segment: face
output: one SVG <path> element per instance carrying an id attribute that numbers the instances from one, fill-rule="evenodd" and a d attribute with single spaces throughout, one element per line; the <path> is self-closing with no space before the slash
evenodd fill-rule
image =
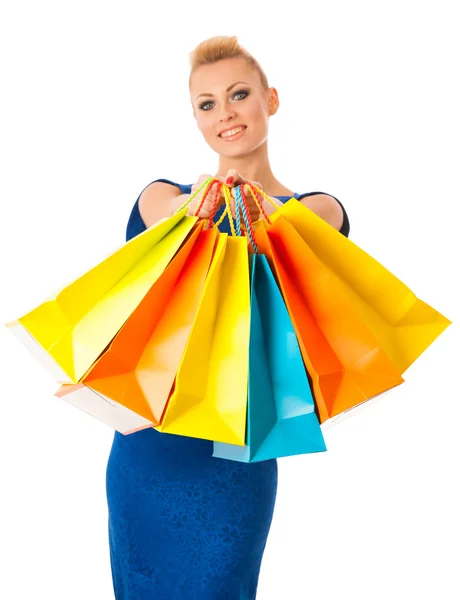
<path id="1" fill-rule="evenodd" d="M 197 124 L 208 145 L 220 155 L 231 157 L 243 156 L 253 151 L 267 140 L 269 117 L 276 113 L 279 105 L 277 91 L 273 87 L 266 91 L 262 86 L 258 72 L 249 66 L 244 59 L 238 57 L 219 61 L 215 63 L 201 66 L 193 73 L 190 84 L 191 99 Z M 239 129 L 230 136 L 224 132 Z"/>

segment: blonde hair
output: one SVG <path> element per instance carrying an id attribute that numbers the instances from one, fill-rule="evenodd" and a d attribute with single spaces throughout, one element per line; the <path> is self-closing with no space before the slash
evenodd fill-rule
<path id="1" fill-rule="evenodd" d="M 190 54 L 190 65 L 191 69 L 189 83 L 190 84 L 191 77 L 195 70 L 200 66 L 217 62 L 225 59 L 239 57 L 243 58 L 247 64 L 258 72 L 262 85 L 264 89 L 269 89 L 268 81 L 265 73 L 256 59 L 244 48 L 239 43 L 236 36 L 214 36 L 200 43 Z"/>

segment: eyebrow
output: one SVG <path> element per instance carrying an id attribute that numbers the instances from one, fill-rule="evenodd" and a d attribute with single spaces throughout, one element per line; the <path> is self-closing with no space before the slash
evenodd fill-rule
<path id="1" fill-rule="evenodd" d="M 249 83 L 241 81 L 237 81 L 231 85 L 226 89 L 226 92 L 228 92 L 234 87 L 239 84 L 251 85 Z M 213 94 L 209 93 L 201 93 L 203 94 L 199 94 L 196 98 L 196 100 L 202 96 L 214 97 L 213 96 Z"/>

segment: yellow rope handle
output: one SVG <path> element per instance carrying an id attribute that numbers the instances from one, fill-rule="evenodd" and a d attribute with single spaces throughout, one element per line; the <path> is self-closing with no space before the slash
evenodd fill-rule
<path id="1" fill-rule="evenodd" d="M 231 210 L 231 192 L 229 187 L 225 185 L 223 185 L 223 191 L 225 200 L 226 208 L 225 212 L 227 215 L 229 220 L 231 232 L 233 236 L 236 236 L 236 232 L 233 218 Z"/>
<path id="2" fill-rule="evenodd" d="M 176 213 L 179 212 L 187 206 L 195 196 L 197 196 L 203 188 L 204 188 L 209 184 L 210 188 L 212 184 L 213 183 L 209 183 L 216 179 L 214 177 L 210 177 L 205 181 L 202 184 L 196 191 L 192 193 L 188 199 L 177 209 Z M 207 190 L 205 189 L 203 193 L 204 194 Z"/>
<path id="3" fill-rule="evenodd" d="M 227 209 L 225 209 L 222 214 L 220 218 L 217 222 L 213 224 L 214 229 L 215 228 L 219 227 L 219 226 L 224 220 L 227 214 Z"/>
<path id="4" fill-rule="evenodd" d="M 256 186 L 252 184 L 252 185 L 256 191 L 268 201 L 274 208 L 278 209 L 279 207 L 273 200 L 270 196 L 269 196 L 262 190 Z M 259 208 L 259 210 L 261 210 L 261 206 L 260 205 L 259 200 L 254 193 L 252 187 L 245 184 L 245 187 L 249 187 L 249 190 L 254 199 L 254 200 Z"/>
<path id="5" fill-rule="evenodd" d="M 220 218 L 217 222 L 213 224 L 213 227 L 217 227 L 224 221 L 225 217 L 228 217 L 230 225 L 231 232 L 233 236 L 237 236 L 236 232 L 234 222 L 231 211 L 231 207 L 230 203 L 231 199 L 231 193 L 229 187 L 224 184 L 222 184 L 221 188 L 223 192 L 225 200 L 226 207 L 222 214 Z"/>

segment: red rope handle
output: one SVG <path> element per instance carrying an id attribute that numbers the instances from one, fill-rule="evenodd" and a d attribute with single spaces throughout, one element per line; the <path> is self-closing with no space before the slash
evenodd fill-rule
<path id="1" fill-rule="evenodd" d="M 246 217 L 246 221 L 249 225 L 249 233 L 253 240 L 255 239 L 255 233 L 250 215 L 246 196 L 244 190 L 244 186 L 241 186 L 241 189 L 242 207 Z"/>
<path id="2" fill-rule="evenodd" d="M 214 218 L 217 212 L 218 206 L 218 201 L 221 189 L 223 184 L 219 181 L 212 203 L 211 210 L 209 218 L 208 227 L 208 228 L 212 228 Z"/>
<path id="3" fill-rule="evenodd" d="M 243 213 L 243 221 L 246 226 L 246 233 L 253 247 L 255 252 L 257 253 L 257 246 L 255 240 L 255 234 L 248 207 L 246 197 L 244 191 L 244 187 L 243 185 L 239 187 L 240 195 L 240 203 L 239 201 L 240 208 Z"/>
<path id="4" fill-rule="evenodd" d="M 209 183 L 208 187 L 204 190 L 200 203 L 195 211 L 194 216 L 197 216 L 201 209 L 204 203 L 206 198 L 210 191 L 212 187 L 212 186 L 216 180 L 214 180 Z"/>

